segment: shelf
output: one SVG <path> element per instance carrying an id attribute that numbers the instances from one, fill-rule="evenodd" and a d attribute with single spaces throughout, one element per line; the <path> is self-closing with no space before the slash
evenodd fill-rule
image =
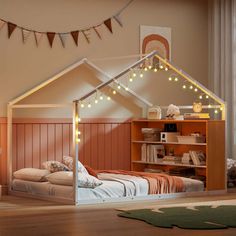
<path id="1" fill-rule="evenodd" d="M 186 167 L 197 168 L 201 168 L 205 169 L 206 167 L 205 165 L 199 166 L 188 164 L 177 163 L 173 163 L 169 162 L 171 163 L 165 162 L 166 163 L 158 162 L 153 162 L 137 161 L 132 161 L 132 163 L 145 164 L 157 165 L 161 165 L 176 166 Z"/>
<path id="2" fill-rule="evenodd" d="M 192 145 L 201 146 L 205 146 L 208 144 L 204 143 L 186 143 L 172 142 L 168 142 L 152 141 L 132 141 L 132 143 L 136 143 L 147 144 L 165 144 L 180 145 Z"/>

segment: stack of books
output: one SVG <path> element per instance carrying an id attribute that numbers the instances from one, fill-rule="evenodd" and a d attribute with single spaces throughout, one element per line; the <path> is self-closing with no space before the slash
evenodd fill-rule
<path id="1" fill-rule="evenodd" d="M 185 113 L 184 115 L 184 119 L 186 120 L 190 120 L 192 119 L 194 120 L 197 119 L 195 120 L 200 119 L 206 120 L 204 119 L 210 119 L 210 117 L 209 113 Z"/>
<path id="2" fill-rule="evenodd" d="M 164 156 L 163 161 L 162 159 L 162 163 L 167 164 L 174 164 L 181 163 L 181 161 L 182 157 L 176 156 Z"/>
<path id="3" fill-rule="evenodd" d="M 200 166 L 201 165 L 206 165 L 206 159 L 205 154 L 201 151 L 189 151 L 189 153 L 194 165 Z"/>

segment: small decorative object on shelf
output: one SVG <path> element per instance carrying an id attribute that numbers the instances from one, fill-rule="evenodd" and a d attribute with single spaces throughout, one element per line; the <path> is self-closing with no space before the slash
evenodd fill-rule
<path id="1" fill-rule="evenodd" d="M 144 141 L 160 141 L 160 131 L 162 131 L 158 128 L 142 128 L 142 132 Z"/>
<path id="2" fill-rule="evenodd" d="M 184 117 L 184 120 L 198 120 L 199 118 L 199 120 L 203 119 L 201 120 L 206 120 L 210 119 L 210 117 L 209 113 L 185 113 L 183 117 Z"/>
<path id="3" fill-rule="evenodd" d="M 193 111 L 197 113 L 201 112 L 202 110 L 202 103 L 200 102 L 194 102 L 193 105 Z"/>
<path id="4" fill-rule="evenodd" d="M 205 138 L 206 140 L 205 136 L 200 135 L 196 136 L 198 135 L 194 135 L 190 134 L 192 135 L 181 136 L 177 136 L 177 139 L 179 143 L 189 144 L 198 143 L 205 143 Z"/>
<path id="5" fill-rule="evenodd" d="M 161 118 L 161 108 L 158 106 L 155 106 L 148 108 L 147 118 L 151 120 L 160 120 Z"/>
<path id="6" fill-rule="evenodd" d="M 177 142 L 177 137 L 181 134 L 178 132 L 161 132 L 161 142 L 166 142 L 164 143 L 171 142 Z"/>
<path id="7" fill-rule="evenodd" d="M 179 119 L 180 113 L 179 107 L 178 107 L 175 105 L 171 104 L 168 106 L 166 118 L 169 119 Z"/>

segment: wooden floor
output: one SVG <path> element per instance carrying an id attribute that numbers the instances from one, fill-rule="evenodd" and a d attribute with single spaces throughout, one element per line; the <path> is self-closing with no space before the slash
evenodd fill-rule
<path id="1" fill-rule="evenodd" d="M 166 200 L 146 201 L 131 203 L 96 205 L 83 206 L 79 207 L 54 203 L 32 199 L 22 198 L 11 196 L 3 196 L 0 202 L 0 236 L 24 236 L 49 235 L 90 236 L 97 235 L 106 236 L 110 235 L 114 236 L 119 235 L 135 236 L 142 235 L 168 236 L 169 235 L 173 236 L 177 235 L 186 236 L 206 235 L 208 236 L 229 235 L 236 236 L 236 229 L 212 230 L 186 230 L 177 228 L 169 229 L 160 228 L 149 225 L 143 222 L 119 217 L 117 216 L 118 210 L 116 209 L 156 207 L 157 206 L 177 204 L 202 202 L 211 201 L 224 201 L 231 200 L 236 202 L 236 192 L 232 192 L 225 195 L 185 198 Z"/>

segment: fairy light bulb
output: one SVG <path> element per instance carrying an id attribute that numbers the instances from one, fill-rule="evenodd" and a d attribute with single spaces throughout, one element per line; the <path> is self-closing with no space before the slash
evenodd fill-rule
<path id="1" fill-rule="evenodd" d="M 81 103 L 80 106 L 82 108 L 84 108 L 84 103 Z"/>
<path id="2" fill-rule="evenodd" d="M 159 68 L 162 69 L 165 67 L 162 65 L 160 65 Z"/>
<path id="3" fill-rule="evenodd" d="M 128 91 L 130 89 L 127 87 L 125 87 L 125 90 Z"/>
<path id="4" fill-rule="evenodd" d="M 186 85 L 183 85 L 182 88 L 185 89 L 186 89 Z"/>
<path id="5" fill-rule="evenodd" d="M 157 72 L 158 71 L 157 68 L 154 68 L 154 72 Z"/>
<path id="6" fill-rule="evenodd" d="M 139 76 L 141 77 L 139 78 L 143 78 L 143 73 L 141 72 Z"/>
<path id="7" fill-rule="evenodd" d="M 130 77 L 129 80 L 131 82 L 133 82 L 133 78 Z"/>
<path id="8" fill-rule="evenodd" d="M 165 71 L 168 71 L 168 67 L 165 67 Z"/>
<path id="9" fill-rule="evenodd" d="M 88 108 L 91 108 L 91 103 L 89 101 L 88 106 Z"/>
<path id="10" fill-rule="evenodd" d="M 151 69 L 153 67 L 150 65 L 149 64 L 148 69 Z"/>
<path id="11" fill-rule="evenodd" d="M 175 77 L 175 79 L 173 79 L 177 82 L 178 81 L 178 77 Z"/>
<path id="12" fill-rule="evenodd" d="M 209 97 L 208 95 L 205 96 L 207 100 Z"/>
<path id="13" fill-rule="evenodd" d="M 81 141 L 82 140 L 78 138 L 76 139 L 77 143 L 80 143 Z"/>
<path id="14" fill-rule="evenodd" d="M 223 111 L 223 107 L 220 107 L 220 110 Z"/>
<path id="15" fill-rule="evenodd" d="M 192 91 L 193 87 L 192 84 L 191 86 L 190 84 L 189 89 L 191 89 Z"/>
<path id="16" fill-rule="evenodd" d="M 76 132 L 76 135 L 81 135 L 81 133 L 78 129 Z"/>
<path id="17" fill-rule="evenodd" d="M 146 67 L 145 66 L 144 71 L 147 71 L 149 69 Z"/>
<path id="18" fill-rule="evenodd" d="M 211 108 L 212 107 L 210 103 L 208 106 L 208 108 Z"/>
<path id="19" fill-rule="evenodd" d="M 99 100 L 103 100 L 103 96 L 101 94 L 99 98 L 101 99 Z"/>
<path id="20" fill-rule="evenodd" d="M 107 99 L 108 101 L 111 100 L 110 96 L 107 96 Z"/>
<path id="21" fill-rule="evenodd" d="M 80 116 L 79 118 L 77 115 L 76 120 L 77 123 L 81 121 Z"/>
<path id="22" fill-rule="evenodd" d="M 98 100 L 96 98 L 94 102 L 96 105 L 98 102 Z"/>
<path id="23" fill-rule="evenodd" d="M 119 83 L 117 87 L 119 89 L 121 89 L 121 87 Z"/>
<path id="24" fill-rule="evenodd" d="M 116 90 L 113 90 L 112 94 L 113 93 L 115 95 L 117 93 Z"/>
<path id="25" fill-rule="evenodd" d="M 136 77 L 136 73 L 134 71 L 132 75 L 134 77 Z"/>
<path id="26" fill-rule="evenodd" d="M 200 94 L 199 99 L 203 99 L 202 94 L 201 96 Z"/>
<path id="27" fill-rule="evenodd" d="M 196 92 L 199 90 L 196 88 L 193 90 Z"/>
<path id="28" fill-rule="evenodd" d="M 167 78 L 170 80 L 168 81 L 172 81 L 172 77 Z"/>
<path id="29" fill-rule="evenodd" d="M 214 110 L 214 113 L 217 114 L 218 114 L 218 110 Z"/>

